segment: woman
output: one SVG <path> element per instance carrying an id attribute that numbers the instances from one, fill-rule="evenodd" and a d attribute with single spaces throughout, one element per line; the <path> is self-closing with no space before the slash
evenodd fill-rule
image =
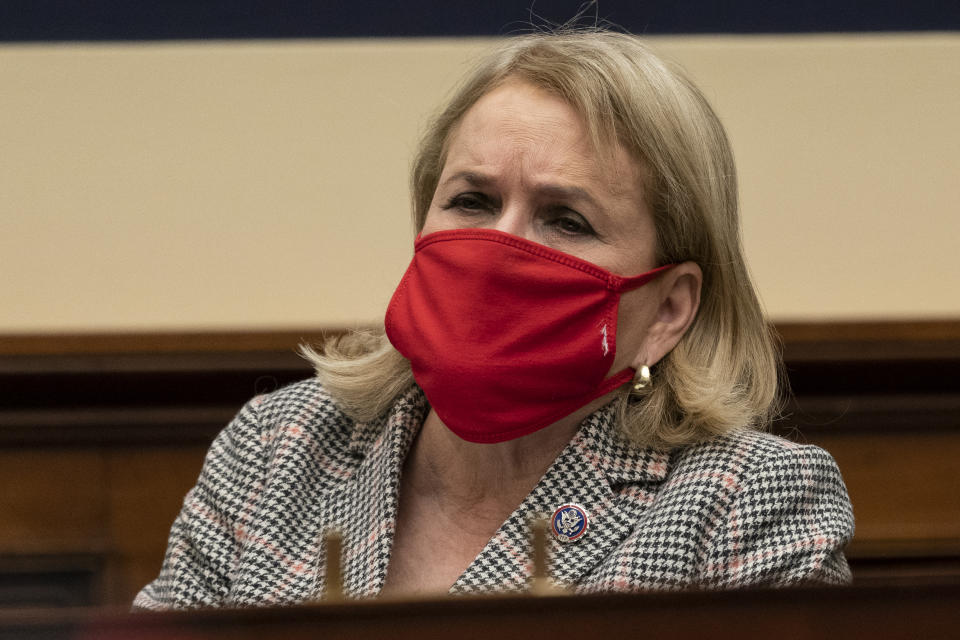
<path id="1" fill-rule="evenodd" d="M 343 582 L 348 595 L 457 593 L 525 589 L 530 575 L 529 522 L 538 514 L 551 517 L 550 577 L 581 592 L 846 582 L 851 577 L 841 550 L 853 534 L 852 512 L 839 472 L 828 453 L 762 433 L 775 409 L 778 358 L 741 255 L 735 173 L 728 142 L 714 113 L 690 81 L 627 34 L 576 32 L 512 38 L 475 69 L 423 138 L 413 171 L 413 207 L 418 234 L 415 255 L 387 310 L 385 335 L 354 335 L 309 354 L 319 376 L 251 401 L 214 442 L 199 480 L 173 527 L 162 574 L 139 594 L 135 606 L 153 608 L 298 602 L 323 595 L 323 532 L 338 528 L 344 536 Z"/>

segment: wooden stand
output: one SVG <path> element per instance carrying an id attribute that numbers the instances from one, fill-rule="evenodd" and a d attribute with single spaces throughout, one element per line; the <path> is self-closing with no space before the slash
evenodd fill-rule
<path id="1" fill-rule="evenodd" d="M 83 612 L 37 612 L 0 615 L 0 637 L 21 639 L 166 639 L 293 640 L 322 638 L 425 640 L 430 638 L 553 640 L 560 638 L 628 638 L 740 640 L 746 638 L 809 639 L 863 638 L 908 639 L 956 638 L 959 632 L 957 611 L 960 604 L 960 586 L 929 585 L 909 588 L 875 587 L 796 590 L 666 593 L 625 595 L 576 596 L 454 597 L 430 601 L 349 602 L 274 609 L 216 610 L 159 614 L 90 614 Z"/>

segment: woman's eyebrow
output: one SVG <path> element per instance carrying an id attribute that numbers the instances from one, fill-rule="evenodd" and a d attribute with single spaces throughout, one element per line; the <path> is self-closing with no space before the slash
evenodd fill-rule
<path id="1" fill-rule="evenodd" d="M 594 196 L 587 190 L 581 187 L 573 185 L 565 185 L 553 183 L 547 183 L 535 186 L 534 190 L 540 195 L 570 200 L 583 201 L 599 208 L 600 204 Z M 442 185 L 447 185 L 458 180 L 463 180 L 472 186 L 481 188 L 487 187 L 497 181 L 492 177 L 472 171 L 459 171 L 451 175 L 443 181 Z"/>
<path id="2" fill-rule="evenodd" d="M 459 180 L 463 180 L 472 186 L 480 187 L 484 187 L 488 186 L 494 182 L 494 179 L 485 175 L 470 171 L 460 171 L 451 175 L 442 182 L 443 186 Z"/>
<path id="3" fill-rule="evenodd" d="M 602 208 L 600 204 L 592 194 L 582 187 L 571 185 L 549 184 L 538 185 L 535 189 L 540 194 L 552 197 L 574 201 L 580 201 L 585 202 L 597 208 Z"/>

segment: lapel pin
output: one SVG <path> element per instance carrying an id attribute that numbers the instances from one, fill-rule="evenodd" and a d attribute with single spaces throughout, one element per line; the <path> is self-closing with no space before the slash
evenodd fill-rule
<path id="1" fill-rule="evenodd" d="M 554 512 L 550 521 L 551 529 L 555 537 L 562 542 L 572 542 L 582 537 L 588 528 L 588 514 L 584 508 L 577 504 L 569 503 L 560 506 Z"/>

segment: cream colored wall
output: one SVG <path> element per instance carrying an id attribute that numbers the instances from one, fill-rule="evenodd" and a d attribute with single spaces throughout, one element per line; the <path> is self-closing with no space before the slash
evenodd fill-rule
<path id="1" fill-rule="evenodd" d="M 417 132 L 471 59 L 490 44 L 482 39 L 0 46 L 0 332 L 283 328 L 376 323 L 411 253 L 406 175 Z M 653 44 L 691 70 L 727 124 L 740 165 L 747 253 L 766 304 L 774 319 L 960 317 L 960 179 L 960 36 L 944 35 L 656 38 Z"/>

